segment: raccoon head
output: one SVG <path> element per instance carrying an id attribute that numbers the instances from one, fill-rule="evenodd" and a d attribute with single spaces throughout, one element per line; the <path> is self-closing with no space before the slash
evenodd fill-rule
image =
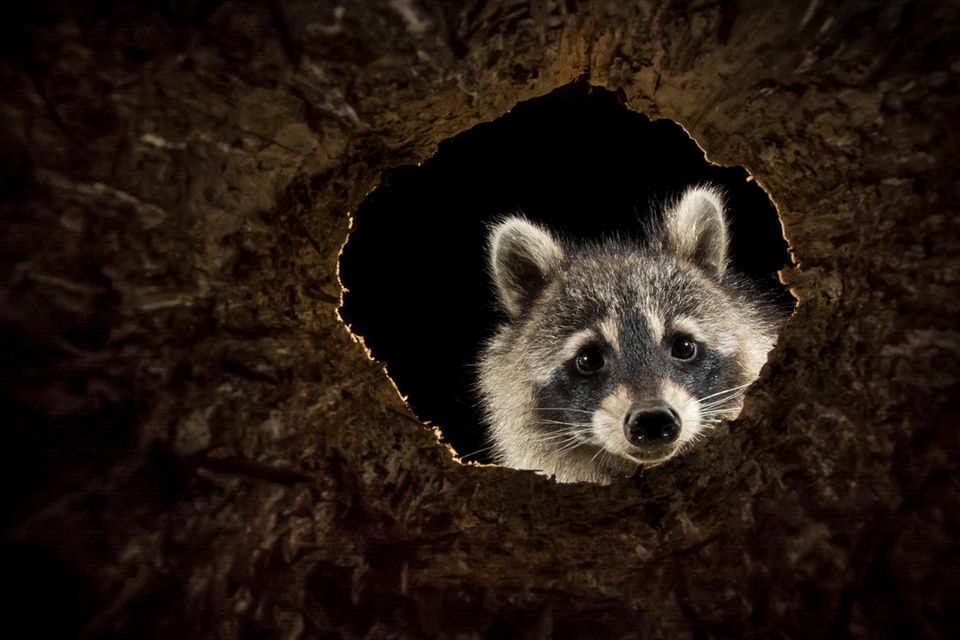
<path id="1" fill-rule="evenodd" d="M 704 429 L 739 411 L 742 388 L 757 376 L 773 337 L 760 312 L 726 280 L 728 239 L 721 196 L 709 187 L 689 189 L 665 214 L 662 224 L 653 230 L 646 246 L 615 242 L 578 246 L 561 242 L 548 231 L 518 216 L 501 221 L 491 232 L 490 265 L 493 282 L 509 319 L 487 346 L 480 362 L 480 385 L 497 457 L 508 466 L 536 469 L 568 481 L 584 480 L 607 481 L 612 476 L 668 459 L 696 440 Z"/>

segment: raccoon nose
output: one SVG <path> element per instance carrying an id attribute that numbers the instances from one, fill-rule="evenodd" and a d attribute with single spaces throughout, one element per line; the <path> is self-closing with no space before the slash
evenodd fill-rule
<path id="1" fill-rule="evenodd" d="M 669 444 L 677 440 L 680 432 L 681 422 L 679 414 L 669 406 L 663 406 L 652 408 L 635 408 L 630 410 L 625 417 L 624 431 L 629 442 L 637 446 L 642 446 L 646 444 L 655 445 Z"/>

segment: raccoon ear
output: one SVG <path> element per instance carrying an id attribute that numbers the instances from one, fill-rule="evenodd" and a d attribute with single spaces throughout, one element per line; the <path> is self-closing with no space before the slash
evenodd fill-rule
<path id="1" fill-rule="evenodd" d="M 560 265 L 563 258 L 563 249 L 549 232 L 520 217 L 511 217 L 500 222 L 490 231 L 490 266 L 492 277 L 502 303 L 509 315 L 516 316 L 523 312 L 542 290 Z"/>
<path id="2" fill-rule="evenodd" d="M 667 211 L 665 223 L 665 240 L 667 249 L 681 257 L 691 261 L 715 277 L 721 277 L 726 270 L 728 253 L 728 240 L 722 192 L 714 188 L 703 186 L 689 187 L 684 193 L 679 202 Z"/>

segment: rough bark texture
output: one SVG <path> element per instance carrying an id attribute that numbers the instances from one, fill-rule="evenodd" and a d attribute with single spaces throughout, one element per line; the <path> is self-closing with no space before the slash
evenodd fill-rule
<path id="1" fill-rule="evenodd" d="M 99 635 L 346 637 L 522 637 L 957 636 L 956 595 L 960 587 L 957 393 L 958 252 L 958 10 L 948 2 L 847 3 L 498 1 L 393 0 L 374 2 L 183 2 L 79 8 L 33 2 L 5 39 L 2 152 L 4 184 L 0 318 L 6 343 L 3 382 L 7 471 L 6 574 L 18 585 L 14 606 L 38 628 Z M 352 212 L 385 168 L 427 158 L 439 141 L 582 76 L 622 94 L 632 109 L 681 122 L 716 162 L 745 165 L 773 195 L 798 266 L 784 275 L 801 302 L 740 420 L 698 452 L 613 487 L 561 486 L 531 473 L 461 465 L 408 413 L 378 364 L 370 362 L 338 318 L 337 256 Z"/>

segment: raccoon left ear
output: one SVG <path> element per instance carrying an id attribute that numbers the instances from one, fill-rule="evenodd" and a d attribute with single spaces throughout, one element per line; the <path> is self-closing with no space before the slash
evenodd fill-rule
<path id="1" fill-rule="evenodd" d="M 722 193 L 714 188 L 701 186 L 687 188 L 679 202 L 667 211 L 665 220 L 666 242 L 668 250 L 698 265 L 708 273 L 718 278 L 722 276 L 727 267 L 728 239 Z"/>
<path id="2" fill-rule="evenodd" d="M 563 251 L 560 245 L 549 232 L 519 216 L 508 218 L 498 223 L 490 232 L 490 264 L 491 274 L 502 304 L 510 316 L 517 317 L 533 302 L 553 276 L 563 260 Z"/>

